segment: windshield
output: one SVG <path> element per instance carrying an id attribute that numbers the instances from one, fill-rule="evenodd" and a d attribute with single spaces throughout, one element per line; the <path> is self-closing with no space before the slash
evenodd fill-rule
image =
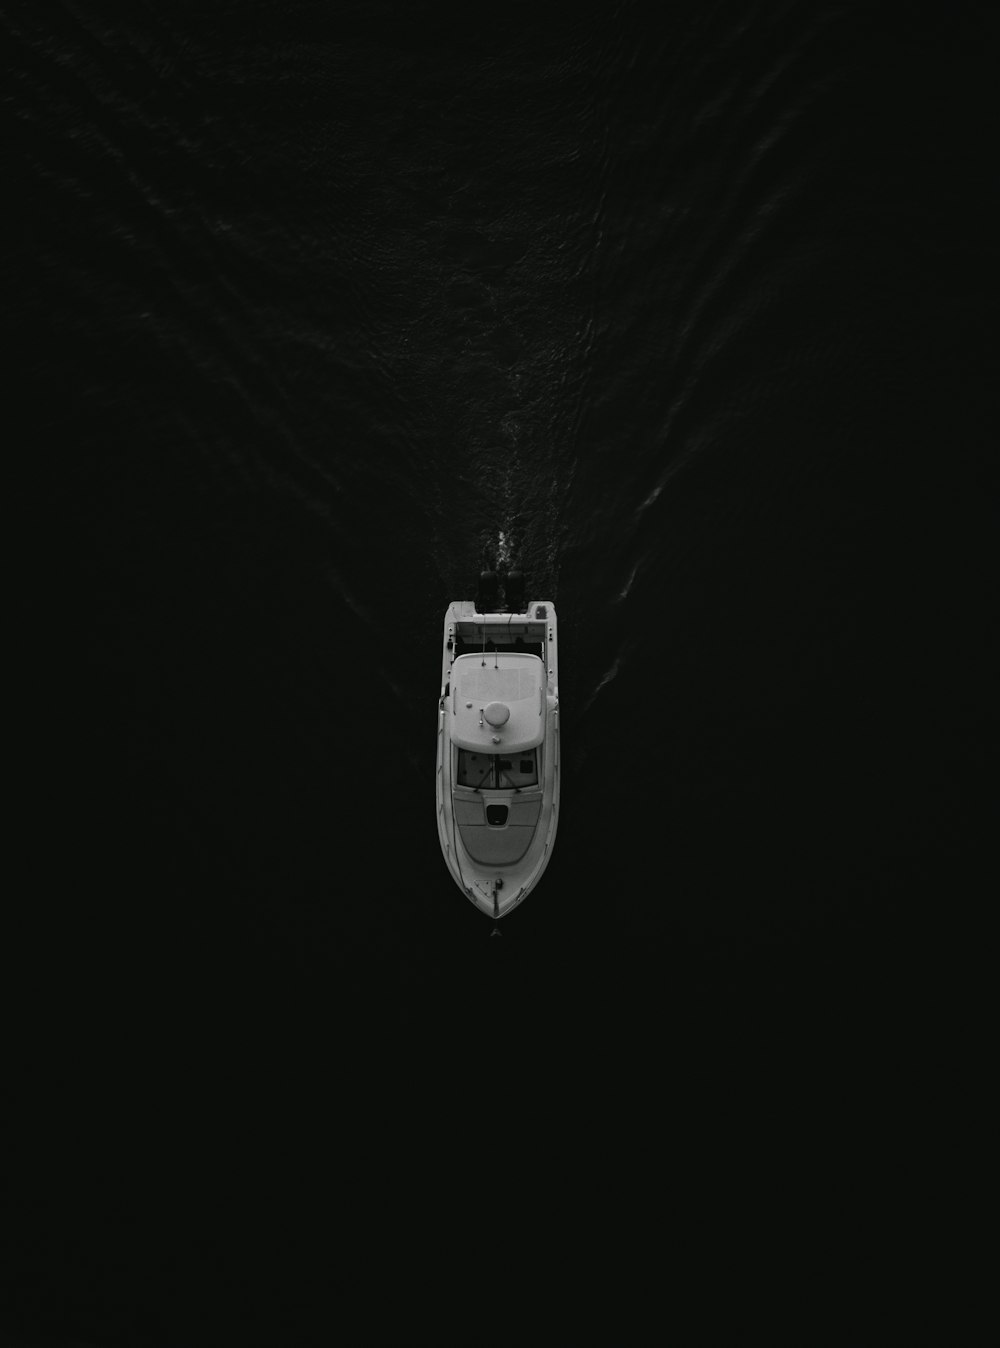
<path id="1" fill-rule="evenodd" d="M 510 756 L 492 755 L 462 749 L 458 750 L 458 769 L 457 780 L 459 785 L 480 790 L 518 789 L 538 784 L 537 750 L 533 748 Z"/>

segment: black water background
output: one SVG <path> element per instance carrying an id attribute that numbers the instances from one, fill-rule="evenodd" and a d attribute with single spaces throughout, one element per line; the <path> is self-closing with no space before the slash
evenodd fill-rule
<path id="1" fill-rule="evenodd" d="M 51 1220 L 29 1226 L 41 1252 L 17 1298 L 61 1331 L 173 1334 L 200 1298 L 251 1319 L 242 1224 L 275 1210 L 300 1233 L 292 1266 L 318 1259 L 311 1195 L 355 1191 L 351 1146 L 378 1147 L 370 1188 L 411 1182 L 426 1128 L 469 1165 L 537 1134 L 536 1103 L 571 1068 L 594 1114 L 625 1111 L 643 1138 L 692 1119 L 690 1079 L 842 1081 L 864 1090 L 946 1055 L 940 1045 L 979 934 L 991 802 L 984 787 L 991 613 L 987 512 L 995 309 L 984 284 L 992 237 L 980 12 L 971 6 L 901 23 L 848 6 L 676 7 L 667 21 L 633 5 L 560 17 L 516 4 L 458 25 L 435 6 L 121 6 L 95 3 L 6 12 L 16 60 L 7 116 L 17 243 L 5 254 L 20 442 L 40 481 L 32 498 L 28 667 L 34 691 L 25 858 L 4 946 L 29 995 L 18 1013 L 49 1149 Z M 472 591 L 483 542 L 509 529 L 539 594 L 559 605 L 566 774 L 559 844 L 544 883 L 495 939 L 444 871 L 432 819 L 433 729 L 442 611 Z M 368 1269 L 386 1236 L 370 1203 L 356 1204 L 353 1267 Z M 489 1109 L 463 1092 L 493 1063 Z M 51 1256 L 52 1228 L 90 1255 Z M 157 1257 L 137 1254 L 122 1230 L 139 1230 Z"/>

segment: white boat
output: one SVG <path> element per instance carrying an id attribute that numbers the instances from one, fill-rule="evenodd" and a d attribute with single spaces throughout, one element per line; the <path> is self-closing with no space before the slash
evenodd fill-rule
<path id="1" fill-rule="evenodd" d="M 534 888 L 549 862 L 557 828 L 560 783 L 557 621 L 553 602 L 542 599 L 522 604 L 516 612 L 481 612 L 474 601 L 453 601 L 445 614 L 437 738 L 436 797 L 439 838 L 446 863 L 457 885 L 478 908 L 495 919 L 506 916 Z"/>

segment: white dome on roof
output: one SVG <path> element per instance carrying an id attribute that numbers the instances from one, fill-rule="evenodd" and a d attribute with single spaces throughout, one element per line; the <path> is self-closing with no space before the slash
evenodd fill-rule
<path id="1" fill-rule="evenodd" d="M 510 714 L 510 708 L 504 703 L 495 701 L 490 703 L 485 709 L 484 714 L 486 720 L 491 726 L 498 728 L 502 726 L 509 720 Z"/>

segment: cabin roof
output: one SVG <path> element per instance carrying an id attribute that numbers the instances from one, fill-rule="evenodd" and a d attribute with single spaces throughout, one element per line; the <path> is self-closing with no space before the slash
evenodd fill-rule
<path id="1" fill-rule="evenodd" d="M 451 738 L 459 747 L 491 753 L 516 752 L 542 743 L 545 727 L 545 669 L 538 656 L 523 653 L 487 652 L 459 656 L 451 667 L 452 711 Z M 496 703 L 508 708 L 509 715 L 502 725 L 490 724 L 485 715 L 486 709 Z"/>

